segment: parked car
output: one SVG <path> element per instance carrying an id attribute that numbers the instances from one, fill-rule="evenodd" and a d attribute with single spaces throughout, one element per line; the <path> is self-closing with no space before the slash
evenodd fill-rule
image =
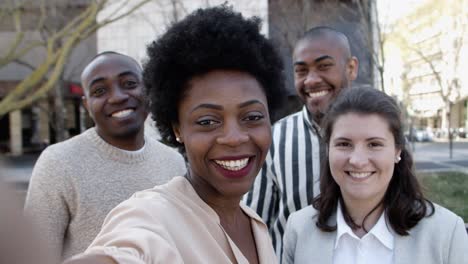
<path id="1" fill-rule="evenodd" d="M 412 133 L 408 132 L 407 131 L 406 135 L 409 141 L 424 142 L 428 142 L 433 141 L 433 137 L 434 137 L 433 133 L 425 129 L 413 129 Z"/>
<path id="2" fill-rule="evenodd" d="M 422 130 L 416 130 L 415 137 L 416 135 L 416 141 L 421 142 L 425 142 L 432 141 L 433 139 L 433 135 L 429 131 L 420 129 Z"/>

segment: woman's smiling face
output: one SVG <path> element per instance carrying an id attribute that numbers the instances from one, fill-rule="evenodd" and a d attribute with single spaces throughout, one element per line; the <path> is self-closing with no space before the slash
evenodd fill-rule
<path id="1" fill-rule="evenodd" d="M 377 204 L 383 198 L 393 174 L 395 164 L 398 160 L 401 151 L 396 147 L 394 137 L 390 130 L 389 125 L 385 119 L 376 114 L 367 114 L 347 113 L 337 118 L 333 126 L 329 146 L 329 160 L 331 173 L 335 181 L 340 187 L 343 198 L 346 202 L 355 201 L 365 201 Z"/>
<path id="2" fill-rule="evenodd" d="M 186 153 L 189 165 L 190 178 L 197 192 L 203 192 L 203 195 L 239 198 L 249 190 L 263 163 L 271 143 L 271 127 L 266 96 L 262 88 L 256 79 L 247 73 L 223 70 L 216 70 L 190 80 L 185 95 L 179 104 L 178 111 L 179 123 L 173 125 L 175 134 L 185 146 Z"/>

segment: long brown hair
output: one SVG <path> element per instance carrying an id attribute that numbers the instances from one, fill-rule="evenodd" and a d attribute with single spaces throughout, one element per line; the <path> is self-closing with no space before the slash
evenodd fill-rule
<path id="1" fill-rule="evenodd" d="M 328 147 L 335 122 L 341 116 L 348 113 L 369 114 L 376 114 L 386 120 L 394 137 L 396 147 L 401 149 L 401 159 L 395 166 L 392 178 L 381 203 L 385 210 L 390 224 L 394 231 L 400 235 L 407 235 L 409 230 L 414 227 L 423 217 L 434 214 L 434 205 L 424 197 L 419 183 L 415 175 L 412 156 L 406 148 L 401 112 L 395 100 L 391 97 L 380 91 L 370 88 L 352 88 L 344 90 L 329 109 L 322 124 L 323 130 L 323 139 Z M 342 198 L 339 186 L 334 180 L 331 173 L 327 147 L 326 156 L 323 160 L 320 187 L 320 194 L 312 202 L 313 207 L 319 211 L 316 226 L 326 232 L 336 231 L 336 226 L 331 226 L 326 222 L 336 211 L 338 203 Z M 357 227 L 343 205 L 343 214 L 346 222 L 353 228 Z"/>

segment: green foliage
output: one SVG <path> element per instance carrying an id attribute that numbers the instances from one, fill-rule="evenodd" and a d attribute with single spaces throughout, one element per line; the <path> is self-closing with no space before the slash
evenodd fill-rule
<path id="1" fill-rule="evenodd" d="M 463 218 L 466 224 L 468 221 L 468 174 L 460 172 L 438 172 L 434 173 L 419 174 L 420 179 L 425 190 L 425 193 L 430 200 L 447 208 Z"/>

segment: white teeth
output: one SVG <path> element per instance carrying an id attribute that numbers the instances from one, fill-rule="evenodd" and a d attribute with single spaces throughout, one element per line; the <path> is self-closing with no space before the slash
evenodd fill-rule
<path id="1" fill-rule="evenodd" d="M 131 114 L 134 110 L 132 109 L 124 109 L 126 110 L 119 111 L 112 114 L 112 117 L 123 118 L 121 117 L 126 117 Z"/>
<path id="2" fill-rule="evenodd" d="M 243 158 L 245 159 L 235 160 L 215 160 L 216 163 L 227 170 L 236 171 L 240 170 L 246 167 L 248 163 L 249 158 Z"/>
<path id="3" fill-rule="evenodd" d="M 308 96 L 312 98 L 315 98 L 323 96 L 329 93 L 329 90 L 321 90 L 323 91 L 315 92 L 311 92 L 307 93 Z"/>
<path id="4" fill-rule="evenodd" d="M 364 178 L 369 176 L 373 173 L 371 172 L 349 172 L 349 175 L 354 178 Z"/>

